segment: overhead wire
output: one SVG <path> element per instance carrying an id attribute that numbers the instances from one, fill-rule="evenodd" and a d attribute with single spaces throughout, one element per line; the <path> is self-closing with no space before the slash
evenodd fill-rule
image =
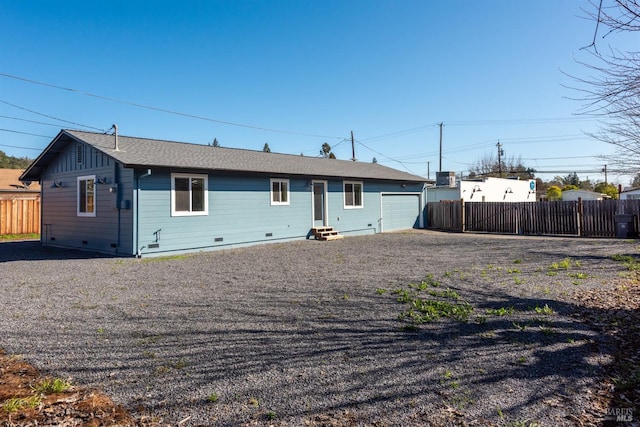
<path id="1" fill-rule="evenodd" d="M 289 131 L 264 127 L 239 123 L 196 115 L 138 103 L 119 99 L 96 94 L 71 88 L 56 85 L 0 72 L 0 76 L 18 80 L 34 84 L 70 92 L 76 93 L 95 98 L 132 106 L 149 110 L 195 119 L 217 123 L 233 126 L 277 133 L 331 139 L 341 139 L 344 137 L 312 134 L 308 133 Z"/>
<path id="2" fill-rule="evenodd" d="M 60 125 L 58 124 L 48 123 L 31 120 L 26 119 L 22 118 L 8 116 L 0 115 L 0 118 L 8 119 L 13 120 L 22 121 L 30 123 L 39 124 L 48 126 L 59 127 Z"/>
<path id="3" fill-rule="evenodd" d="M 85 128 L 96 130 L 104 133 L 106 130 L 98 128 L 92 126 L 86 125 L 71 121 L 63 119 L 39 112 L 11 103 L 5 100 L 0 99 L 0 103 L 3 103 L 12 107 L 23 110 L 28 112 L 55 120 L 71 124 Z"/>
<path id="4" fill-rule="evenodd" d="M 416 173 L 409 168 L 405 163 L 393 158 L 388 156 L 369 147 L 360 141 L 356 139 L 354 139 L 354 143 L 355 142 L 374 153 L 375 153 L 391 161 L 395 162 L 399 164 L 403 167 L 409 172 L 415 175 Z"/>
<path id="5" fill-rule="evenodd" d="M 593 121 L 593 117 L 579 117 L 548 118 L 517 119 L 492 119 L 484 120 L 462 121 L 447 121 L 445 122 L 447 126 L 473 126 L 492 125 L 499 124 L 508 125 L 531 124 L 538 124 L 561 123 L 587 121 Z"/>
<path id="6" fill-rule="evenodd" d="M 138 103 L 119 99 L 61 86 L 0 72 L 0 76 L 65 91 L 81 94 L 87 96 L 141 108 L 195 119 L 252 129 L 294 135 L 340 140 L 333 148 L 338 147 L 348 139 L 342 137 L 289 131 L 245 124 L 196 115 Z M 401 165 L 410 172 L 409 164 L 418 164 L 423 162 L 407 162 L 408 159 L 417 159 L 435 155 L 435 152 L 426 153 L 394 158 L 378 151 L 363 143 L 363 140 L 369 142 L 375 142 L 423 131 L 437 126 L 437 124 L 428 124 L 384 134 L 356 141 L 361 145 L 376 154 Z M 462 126 L 502 124 L 535 124 L 558 123 L 577 121 L 592 120 L 591 118 L 579 117 L 565 117 L 561 118 L 508 119 L 498 120 L 452 121 L 447 121 L 447 126 Z M 566 141 L 583 137 L 583 135 L 564 135 L 560 136 L 517 138 L 506 138 L 501 140 L 514 144 L 531 143 L 561 140 Z M 105 130 L 52 116 L 29 109 L 0 99 L 2 103 L 48 118 L 86 128 L 105 132 Z M 453 153 L 483 148 L 493 144 L 496 140 L 476 143 L 448 149 L 446 153 Z M 57 126 L 51 124 L 4 116 L 6 118 L 31 122 L 44 125 Z M 29 133 L 9 130 L 4 131 L 27 134 Z M 35 136 L 49 137 L 48 136 L 31 134 Z"/>
<path id="7" fill-rule="evenodd" d="M 33 136 L 48 138 L 52 138 L 51 137 L 50 135 L 43 135 L 25 132 L 8 129 L 2 128 L 0 128 L 0 131 L 12 133 L 28 135 Z"/>
<path id="8" fill-rule="evenodd" d="M 474 125 L 513 124 L 538 124 L 561 123 L 580 121 L 592 121 L 592 118 L 578 117 L 566 117 L 562 118 L 545 118 L 523 119 L 486 120 L 466 121 L 446 121 L 446 126 L 470 126 Z M 383 134 L 372 137 L 362 138 L 363 141 L 372 142 L 392 138 L 396 136 L 401 136 L 422 131 L 439 126 L 439 124 L 436 123 L 432 124 L 427 124 L 416 127 Z"/>

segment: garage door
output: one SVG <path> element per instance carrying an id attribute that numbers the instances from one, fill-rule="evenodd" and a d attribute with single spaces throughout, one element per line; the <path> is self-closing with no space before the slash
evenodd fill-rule
<path id="1" fill-rule="evenodd" d="M 420 199 L 418 194 L 382 194 L 382 232 L 415 228 L 419 226 L 420 206 Z"/>

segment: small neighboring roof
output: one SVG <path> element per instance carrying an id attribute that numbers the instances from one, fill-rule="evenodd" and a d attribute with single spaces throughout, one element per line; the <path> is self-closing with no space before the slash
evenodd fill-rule
<path id="1" fill-rule="evenodd" d="M 0 171 L 0 191 L 5 191 L 40 192 L 40 185 L 36 182 L 30 182 L 28 186 L 26 182 L 21 182 L 20 178 L 24 170 L 20 169 L 6 169 L 2 168 Z"/>
<path id="2" fill-rule="evenodd" d="M 580 195 L 589 197 L 600 198 L 610 199 L 612 197 L 608 195 L 603 193 L 593 192 L 593 191 L 577 189 L 578 190 L 568 190 L 562 191 L 563 197 L 564 199 L 564 196 L 569 194 L 573 195 L 580 196 Z"/>
<path id="3" fill-rule="evenodd" d="M 127 167 L 185 169 L 217 171 L 263 173 L 289 175 L 390 180 L 410 182 L 428 182 L 425 178 L 374 163 L 367 163 L 342 160 L 273 153 L 242 149 L 206 146 L 197 144 L 122 136 L 118 135 L 118 150 L 115 149 L 115 135 L 71 130 L 62 130 L 24 173 L 23 179 L 37 180 L 50 161 L 61 152 L 69 142 L 83 142 L 110 156 Z"/>
<path id="4" fill-rule="evenodd" d="M 640 188 L 626 188 L 628 189 L 624 189 L 621 193 L 627 193 L 636 192 L 640 192 Z"/>

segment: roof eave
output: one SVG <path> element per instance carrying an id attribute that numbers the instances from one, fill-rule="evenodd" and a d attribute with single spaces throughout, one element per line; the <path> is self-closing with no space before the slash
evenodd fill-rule
<path id="1" fill-rule="evenodd" d="M 164 170 L 174 170 L 178 169 L 198 171 L 222 173 L 244 174 L 275 175 L 305 177 L 316 178 L 314 177 L 360 180 L 364 179 L 369 180 L 394 182 L 415 183 L 428 183 L 433 181 L 425 179 L 389 178 L 356 176 L 344 175 L 334 175 L 287 172 L 277 171 L 262 171 L 224 168 L 213 168 L 186 166 L 181 166 L 161 164 L 143 163 L 127 163 L 121 162 L 123 167 L 133 169 L 143 169 L 156 168 Z"/>
<path id="2" fill-rule="evenodd" d="M 43 170 L 46 169 L 47 163 L 45 162 L 45 158 L 48 158 L 49 154 L 53 149 L 54 146 L 58 144 L 62 135 L 67 135 L 73 137 L 73 136 L 68 134 L 63 128 L 57 135 L 49 144 L 40 154 L 26 169 L 19 178 L 20 181 L 39 181 Z"/>

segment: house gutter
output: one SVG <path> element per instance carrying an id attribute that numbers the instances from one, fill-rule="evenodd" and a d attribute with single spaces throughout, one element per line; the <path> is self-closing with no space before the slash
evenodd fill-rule
<path id="1" fill-rule="evenodd" d="M 136 231 L 136 257 L 141 259 L 141 251 L 147 247 L 145 246 L 140 247 L 139 228 L 139 213 L 140 187 L 140 179 L 142 179 L 151 176 L 152 172 L 151 169 L 147 169 L 146 173 L 136 177 L 136 194 L 135 209 Z"/>

